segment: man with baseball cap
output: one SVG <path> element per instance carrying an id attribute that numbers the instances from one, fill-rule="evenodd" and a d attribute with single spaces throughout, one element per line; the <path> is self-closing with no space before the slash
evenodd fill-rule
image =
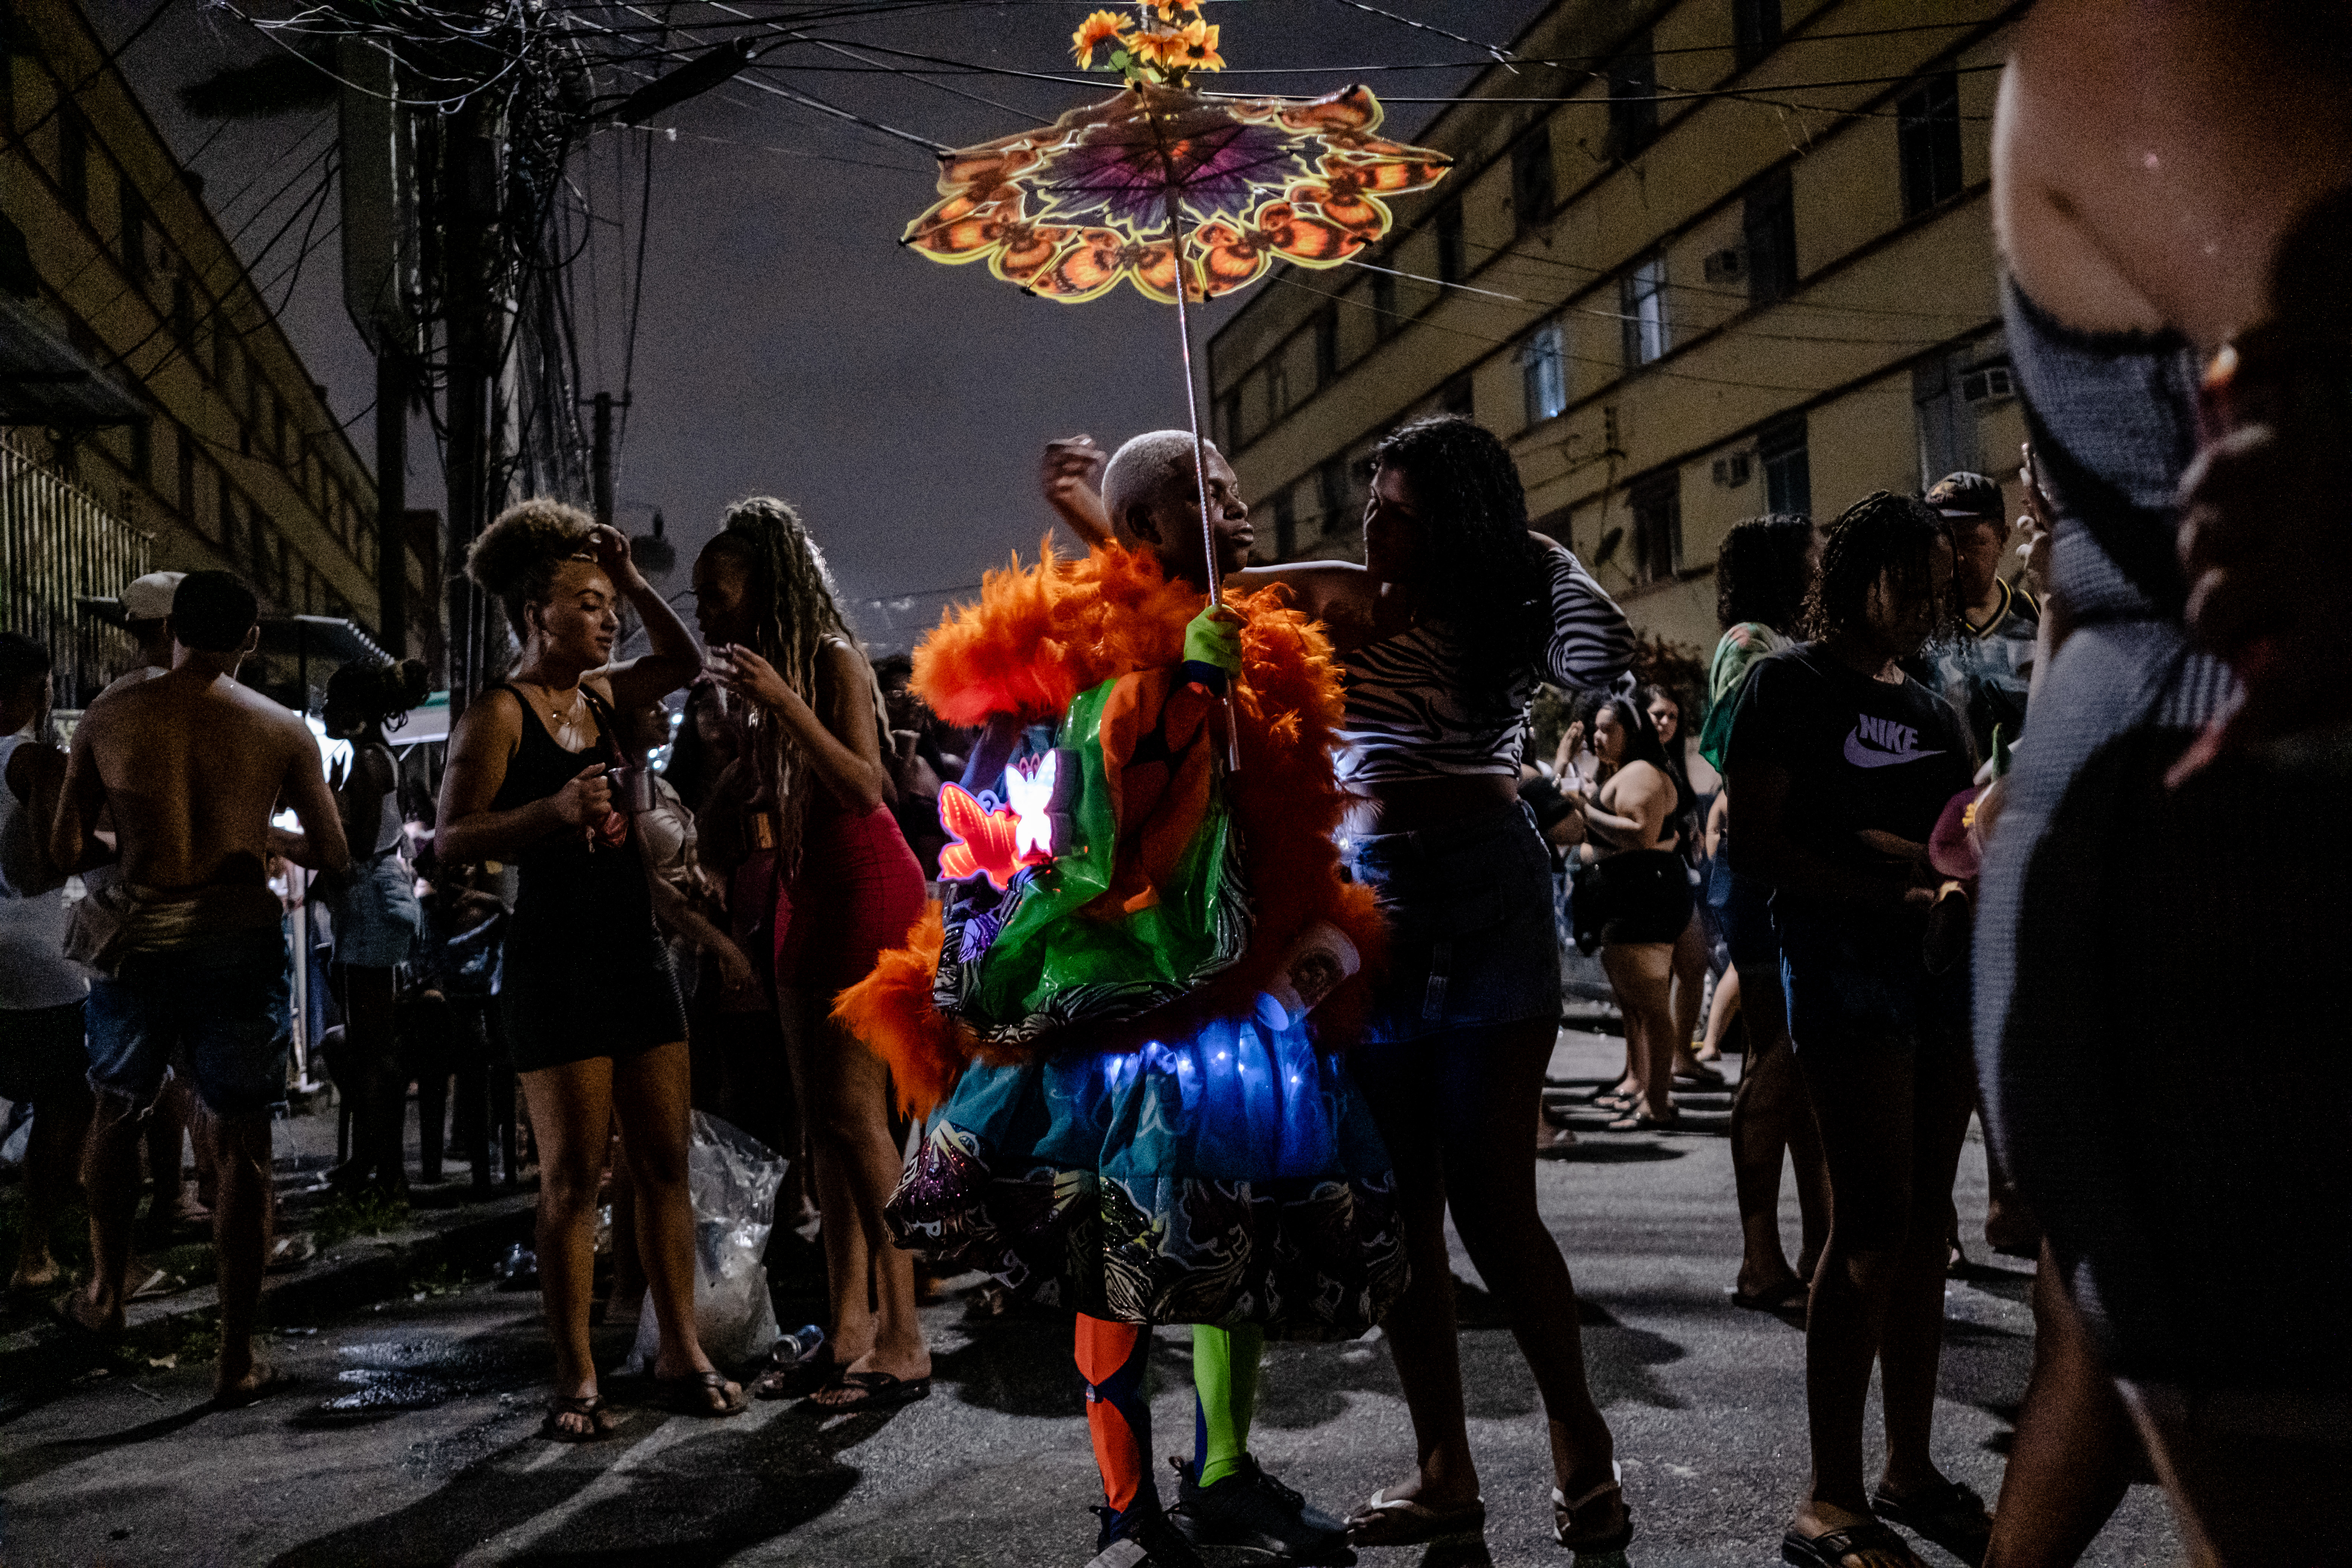
<path id="1" fill-rule="evenodd" d="M 2002 579 L 1999 571 L 2009 552 L 2011 524 L 1999 483 L 1987 475 L 1965 471 L 1948 474 L 1927 490 L 1922 500 L 1949 524 L 1955 549 L 1954 593 L 1961 622 L 1927 645 L 1919 657 L 1926 668 L 1912 671 L 1962 715 L 1981 760 L 1990 757 L 1995 728 L 2012 744 L 2022 732 L 2042 607 L 2024 584 Z"/>
<path id="2" fill-rule="evenodd" d="M 121 686 L 146 679 L 168 670 L 173 663 L 173 641 L 169 623 L 173 600 L 184 574 L 176 572 L 152 572 L 138 577 L 121 590 L 117 599 L 126 618 L 126 629 L 139 645 L 139 662 L 121 675 L 101 695 L 106 695 Z"/>
<path id="3" fill-rule="evenodd" d="M 176 1075 L 169 1079 L 147 1119 L 144 1141 L 153 1194 L 146 1221 L 151 1242 L 165 1245 L 175 1225 L 207 1223 L 214 1180 L 208 1148 L 200 1135 L 191 1144 L 187 1135 L 197 1108 L 184 1080 Z M 174 596 L 185 573 L 161 570 L 143 574 L 124 586 L 116 599 L 126 617 L 126 629 L 140 647 L 136 662 L 123 671 L 100 694 L 101 698 L 165 673 L 173 662 L 173 639 L 170 619 Z M 197 1192 L 192 1199 L 182 1179 L 183 1152 L 193 1150 L 198 1173 Z M 93 867 L 85 873 L 85 885 L 95 889 L 112 874 L 112 867 Z"/>

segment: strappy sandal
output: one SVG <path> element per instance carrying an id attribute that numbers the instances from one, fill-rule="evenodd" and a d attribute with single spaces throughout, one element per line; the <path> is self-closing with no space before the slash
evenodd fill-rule
<path id="1" fill-rule="evenodd" d="M 1878 1552 L 1895 1557 L 1916 1568 L 1926 1568 L 1906 1542 L 1883 1522 L 1871 1520 L 1807 1537 L 1792 1530 L 1784 1533 L 1780 1561 L 1796 1568 L 1843 1568 L 1848 1556 Z"/>
<path id="2" fill-rule="evenodd" d="M 1349 1543 L 1356 1548 L 1449 1544 L 1482 1538 L 1486 1513 L 1481 1498 L 1459 1509 L 1436 1510 L 1408 1498 L 1389 1498 L 1384 1489 L 1376 1492 L 1345 1521 Z"/>
<path id="3" fill-rule="evenodd" d="M 624 1418 L 614 1412 L 600 1394 L 551 1397 L 547 1401 L 546 1413 L 539 1429 L 539 1436 L 556 1442 L 577 1445 L 603 1441 L 621 1425 Z M 588 1431 L 575 1431 L 562 1425 L 564 1416 L 579 1417 L 588 1422 Z"/>
<path id="4" fill-rule="evenodd" d="M 1993 1522 L 1979 1495 L 1962 1483 L 1949 1481 L 1906 1498 L 1880 1489 L 1871 1498 L 1873 1512 L 1942 1547 L 1973 1566 L 1980 1563 L 1989 1545 Z"/>
<path id="5" fill-rule="evenodd" d="M 1612 1461 L 1612 1479 L 1595 1487 L 1571 1501 L 1558 1486 L 1550 1490 L 1555 1538 L 1559 1545 L 1576 1552 L 1600 1553 L 1622 1551 L 1633 1539 L 1633 1512 L 1622 1498 L 1622 1468 Z M 1576 1517 L 1595 1503 L 1612 1496 L 1616 1499 L 1613 1521 L 1607 1530 L 1580 1529 Z"/>
<path id="6" fill-rule="evenodd" d="M 740 1387 L 729 1393 L 729 1379 L 716 1370 L 674 1377 L 655 1377 L 650 1380 L 656 1405 L 671 1414 L 724 1419 L 747 1411 L 749 1404 Z M 709 1397 L 714 1392 L 720 1396 L 720 1403 L 715 1405 Z"/>
<path id="7" fill-rule="evenodd" d="M 1678 1112 L 1664 1118 L 1654 1117 L 1645 1110 L 1637 1108 L 1606 1124 L 1606 1131 L 1671 1131 L 1679 1130 L 1683 1122 Z"/>

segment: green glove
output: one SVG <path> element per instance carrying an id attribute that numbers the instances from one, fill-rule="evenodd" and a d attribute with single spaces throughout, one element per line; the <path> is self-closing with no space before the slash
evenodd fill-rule
<path id="1" fill-rule="evenodd" d="M 1242 668 L 1240 635 L 1244 621 L 1237 612 L 1221 603 L 1205 608 L 1186 626 L 1182 655 L 1186 662 L 1210 666 L 1231 677 L 1237 675 Z"/>

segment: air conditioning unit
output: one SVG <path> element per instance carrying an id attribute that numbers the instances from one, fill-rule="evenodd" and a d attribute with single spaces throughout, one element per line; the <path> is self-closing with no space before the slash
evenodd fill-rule
<path id="1" fill-rule="evenodd" d="M 1704 277 L 1708 283 L 1727 283 L 1743 281 L 1747 275 L 1745 247 L 1734 247 L 1712 252 L 1705 258 L 1703 265 Z"/>
<path id="2" fill-rule="evenodd" d="M 1974 404 L 2010 397 L 2015 394 L 2011 366 L 2005 363 L 1994 363 L 1964 373 L 1960 378 L 1961 395 L 1966 403 Z"/>
<path id="3" fill-rule="evenodd" d="M 1714 458 L 1712 465 L 1712 477 L 1716 485 L 1726 488 L 1740 488 L 1750 482 L 1752 468 L 1751 454 L 1741 452 Z"/>

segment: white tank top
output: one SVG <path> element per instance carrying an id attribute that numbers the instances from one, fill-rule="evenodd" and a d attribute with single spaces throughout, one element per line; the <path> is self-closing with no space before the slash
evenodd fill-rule
<path id="1" fill-rule="evenodd" d="M 84 971 L 62 955 L 68 910 L 62 888 L 27 897 L 8 882 L 4 862 L 0 862 L 0 1010 L 26 1010 L 60 1006 L 82 1000 L 89 987 Z M 26 831 L 41 834 L 45 826 L 26 821 L 26 807 L 4 781 L 16 750 L 32 737 L 21 733 L 0 740 L 0 843 Z"/>

